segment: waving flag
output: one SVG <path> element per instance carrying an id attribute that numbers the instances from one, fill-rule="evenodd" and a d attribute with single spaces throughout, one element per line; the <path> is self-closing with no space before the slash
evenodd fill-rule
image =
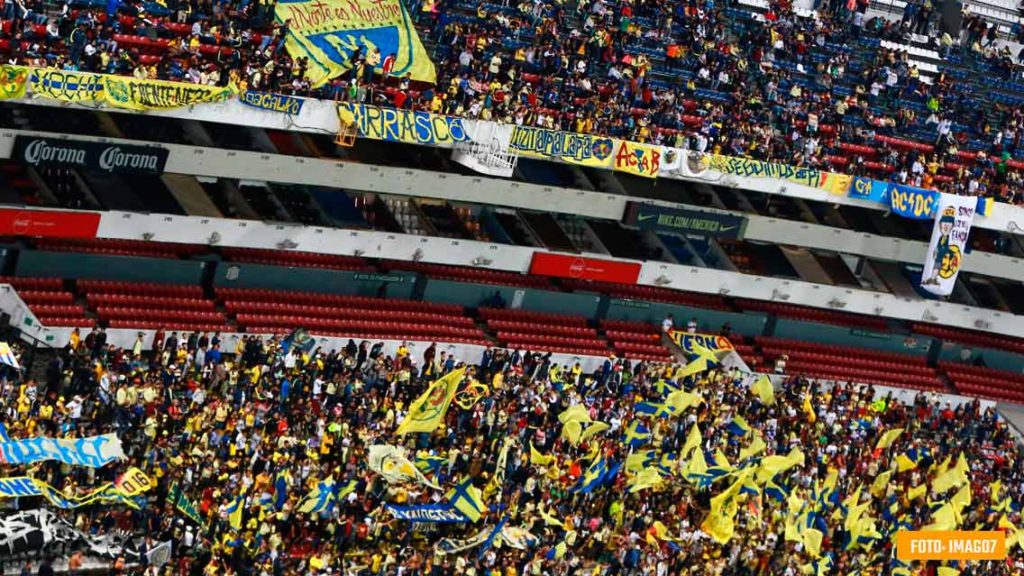
<path id="1" fill-rule="evenodd" d="M 667 402 L 662 403 L 648 402 L 645 401 L 634 404 L 634 411 L 638 413 L 651 415 L 655 417 L 666 418 L 674 414 L 674 408 Z"/>
<path id="2" fill-rule="evenodd" d="M 644 445 L 651 438 L 651 434 L 649 428 L 641 422 L 633 420 L 625 432 L 623 440 L 624 444 L 631 448 L 638 448 Z"/>
<path id="3" fill-rule="evenodd" d="M 700 447 L 702 443 L 701 431 L 696 423 L 694 423 L 682 448 L 681 453 L 683 457 L 688 457 L 691 451 Z"/>
<path id="4" fill-rule="evenodd" d="M 461 368 L 450 373 L 432 383 L 424 393 L 411 404 L 409 411 L 395 433 L 401 435 L 414 432 L 431 432 L 438 428 L 443 421 L 448 409 L 463 378 L 466 368 Z"/>
<path id="5" fill-rule="evenodd" d="M 20 370 L 21 367 L 14 353 L 7 342 L 0 342 L 0 363 L 14 368 Z"/>
<path id="6" fill-rule="evenodd" d="M 876 444 L 875 448 L 876 450 L 888 448 L 902 433 L 905 430 L 902 428 L 897 428 L 885 432 Z"/>
<path id="7" fill-rule="evenodd" d="M 329 508 L 334 502 L 334 496 L 335 482 L 332 476 L 328 476 L 325 480 L 318 482 L 317 486 L 310 492 L 298 507 L 298 511 L 309 514 L 319 513 Z"/>
<path id="8" fill-rule="evenodd" d="M 482 492 L 472 484 L 472 478 L 467 478 L 457 485 L 445 495 L 452 507 L 472 522 L 478 521 L 481 517 L 486 508 L 482 498 Z"/>
<path id="9" fill-rule="evenodd" d="M 771 381 L 767 375 L 763 375 L 756 380 L 750 389 L 755 394 L 756 394 L 763 404 L 770 406 L 775 404 L 774 388 Z"/>
<path id="10" fill-rule="evenodd" d="M 726 427 L 731 434 L 739 436 L 744 436 L 752 430 L 749 425 L 742 416 L 737 415 L 730 420 Z"/>

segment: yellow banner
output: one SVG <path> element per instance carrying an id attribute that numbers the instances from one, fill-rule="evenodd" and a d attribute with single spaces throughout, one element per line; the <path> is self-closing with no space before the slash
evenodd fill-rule
<path id="1" fill-rule="evenodd" d="M 615 141 L 609 138 L 577 133 L 557 131 L 523 126 L 514 126 L 509 150 L 521 156 L 545 159 L 592 167 L 609 169 L 611 165 Z"/>
<path id="2" fill-rule="evenodd" d="M 30 68 L 25 66 L 3 65 L 0 68 L 0 99 L 8 99 L 21 98 L 25 96 L 30 70 Z"/>
<path id="3" fill-rule="evenodd" d="M 757 160 L 712 154 L 710 155 L 709 168 L 723 173 L 741 177 L 781 179 L 817 188 L 822 187 L 823 183 L 827 182 L 829 173 L 821 171 L 815 168 L 797 167 L 786 164 L 768 162 Z"/>
<path id="4" fill-rule="evenodd" d="M 613 167 L 617 171 L 625 172 L 638 176 L 650 178 L 657 178 L 660 169 L 661 155 L 661 147 L 620 140 L 617 144 Z"/>
<path id="5" fill-rule="evenodd" d="M 672 330 L 669 335 L 672 340 L 685 352 L 694 354 L 698 347 L 702 347 L 717 353 L 732 351 L 734 347 L 727 337 L 714 334 L 694 333 L 678 330 Z"/>
<path id="6" fill-rule="evenodd" d="M 226 100 L 234 94 L 230 87 L 216 87 L 177 82 L 142 80 L 127 77 L 104 75 L 103 80 L 103 90 L 105 101 L 112 106 L 139 111 L 169 109 L 194 105 L 195 104 L 220 102 Z"/>
<path id="7" fill-rule="evenodd" d="M 375 48 L 379 50 L 378 69 L 391 54 L 395 60 L 391 75 L 402 77 L 410 73 L 413 80 L 434 83 L 436 78 L 434 65 L 427 54 L 409 15 L 400 0 L 291 0 L 277 3 L 275 14 L 278 23 L 291 21 L 286 47 L 292 58 L 306 57 L 309 61 L 308 76 L 316 87 L 349 70 L 353 54 L 360 49 L 365 56 L 371 55 Z"/>
<path id="8" fill-rule="evenodd" d="M 34 70 L 32 81 L 32 93 L 47 98 L 67 102 L 99 102 L 103 100 L 103 75 L 54 69 L 39 69 Z"/>
<path id="9" fill-rule="evenodd" d="M 350 103 L 339 103 L 338 108 L 339 119 L 342 126 L 356 124 L 360 137 L 413 144 L 450 147 L 454 144 L 471 140 L 464 129 L 462 119 L 425 112 L 418 112 Z"/>

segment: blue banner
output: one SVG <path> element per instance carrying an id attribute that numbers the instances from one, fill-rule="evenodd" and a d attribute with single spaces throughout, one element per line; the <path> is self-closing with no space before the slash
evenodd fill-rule
<path id="1" fill-rule="evenodd" d="M 247 105 L 265 110 L 284 113 L 291 115 L 298 115 L 302 109 L 303 103 L 303 99 L 286 95 L 255 91 L 250 91 L 243 92 L 240 96 L 241 102 Z"/>
<path id="2" fill-rule="evenodd" d="M 904 185 L 892 185 L 890 192 L 890 206 L 892 211 L 901 216 L 912 219 L 925 220 L 934 219 L 940 196 L 940 192 Z"/>
<path id="3" fill-rule="evenodd" d="M 96 467 L 101 467 L 111 462 L 124 458 L 121 442 L 114 433 L 98 436 L 76 439 L 58 439 L 41 437 L 4 442 L 0 442 L 0 463 L 9 464 L 29 464 L 42 461 L 56 460 L 69 465 Z"/>
<path id="4" fill-rule="evenodd" d="M 850 186 L 848 195 L 850 198 L 888 204 L 889 202 L 889 183 L 880 181 L 865 177 L 855 177 Z"/>
<path id="5" fill-rule="evenodd" d="M 418 522 L 449 523 L 467 523 L 471 520 L 464 515 L 450 504 L 441 504 L 437 505 L 398 506 L 392 505 L 386 505 L 387 510 L 397 519 Z"/>

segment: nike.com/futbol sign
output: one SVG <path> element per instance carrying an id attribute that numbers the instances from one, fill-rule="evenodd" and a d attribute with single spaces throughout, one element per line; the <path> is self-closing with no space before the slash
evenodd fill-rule
<path id="1" fill-rule="evenodd" d="M 747 219 L 741 216 L 735 216 L 694 210 L 669 208 L 640 203 L 634 205 L 634 213 L 633 224 L 639 228 L 653 230 L 657 232 L 666 232 L 684 234 L 693 234 L 731 240 L 738 240 L 742 237 L 746 227 Z"/>
<path id="2" fill-rule="evenodd" d="M 53 166 L 82 169 L 96 172 L 119 173 L 162 174 L 169 154 L 168 149 L 151 146 L 142 146 L 60 139 L 16 136 L 12 158 L 33 166 Z"/>

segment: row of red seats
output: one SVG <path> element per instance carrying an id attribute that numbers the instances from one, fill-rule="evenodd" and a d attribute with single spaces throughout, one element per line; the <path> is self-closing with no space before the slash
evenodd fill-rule
<path id="1" fill-rule="evenodd" d="M 266 302 L 286 302 L 302 304 L 312 304 L 345 306 L 349 307 L 362 306 L 369 308 L 385 308 L 391 310 L 402 310 L 451 314 L 462 316 L 465 312 L 462 306 L 451 304 L 441 304 L 410 300 L 396 299 L 384 299 L 375 297 L 342 295 L 314 292 L 305 292 L 256 288 L 221 288 L 215 290 L 217 297 L 226 300 L 240 300 Z"/>
<path id="2" fill-rule="evenodd" d="M 577 326 L 544 325 L 542 330 L 547 333 L 558 334 L 583 338 L 597 338 L 597 332 L 594 328 Z M 494 330 L 519 332 L 535 330 L 538 327 L 535 323 L 506 320 L 488 320 L 487 327 Z"/>
<path id="3" fill-rule="evenodd" d="M 749 311 L 762 312 L 779 316 L 846 326 L 856 326 L 881 331 L 888 331 L 888 321 L 883 318 L 809 307 L 785 303 L 751 300 L 742 300 L 738 302 L 741 309 Z"/>
<path id="4" fill-rule="evenodd" d="M 169 309 L 192 310 L 215 310 L 215 302 L 211 300 L 196 298 L 130 295 L 126 294 L 91 293 L 86 295 L 86 299 L 89 305 L 94 306 L 146 307 L 161 307 Z"/>
<path id="5" fill-rule="evenodd" d="M 534 341 L 509 341 L 504 343 L 504 346 L 509 349 L 513 349 L 539 351 L 561 354 L 570 354 L 584 356 L 607 356 L 610 352 L 605 348 L 592 348 L 570 342 L 566 342 L 557 344 L 543 343 L 538 343 Z"/>
<path id="6" fill-rule="evenodd" d="M 233 330 L 228 324 L 214 323 L 206 323 L 197 321 L 181 320 L 155 321 L 153 320 L 113 319 L 108 322 L 108 328 L 122 328 L 144 330 L 159 330 L 212 332 L 229 332 Z"/>
<path id="7" fill-rule="evenodd" d="M 424 338 L 424 334 L 416 333 L 405 333 L 379 332 L 372 330 L 342 330 L 322 329 L 317 331 L 318 335 L 329 337 L 346 338 L 357 340 L 396 340 L 419 341 L 433 341 L 429 338 Z M 477 337 L 454 335 L 445 336 L 445 342 L 489 346 L 490 344 L 487 340 L 481 337 Z M 270 334 L 281 335 L 287 333 L 291 328 L 284 329 L 280 326 L 251 326 L 246 329 L 246 333 L 253 334 Z"/>
<path id="8" fill-rule="evenodd" d="M 387 270 L 399 270 L 423 273 L 433 278 L 469 281 L 496 284 L 503 284 L 547 289 L 553 287 L 547 278 L 511 272 L 486 269 L 423 263 L 421 262 L 386 261 L 381 264 Z"/>
<path id="9" fill-rule="evenodd" d="M 961 391 L 965 391 L 971 388 L 983 387 L 987 389 L 997 390 L 1009 395 L 1024 393 L 1024 386 L 1001 381 L 997 379 L 966 374 L 948 374 L 949 377 L 955 388 Z"/>
<path id="10" fill-rule="evenodd" d="M 586 326 L 588 320 L 584 317 L 571 315 L 547 313 L 513 309 L 485 308 L 479 308 L 478 311 L 481 317 L 488 321 L 493 320 L 504 320 L 528 322 L 535 325 L 557 325 Z"/>
<path id="11" fill-rule="evenodd" d="M 167 284 L 151 282 L 139 282 L 104 280 L 77 280 L 76 283 L 79 289 L 87 293 L 127 294 L 172 297 L 203 298 L 204 296 L 202 287 L 192 284 Z"/>
<path id="12" fill-rule="evenodd" d="M 207 252 L 208 248 L 202 245 L 161 242 L 95 238 L 89 239 L 52 239 L 40 238 L 35 241 L 35 246 L 40 249 L 59 251 L 69 251 L 124 254 L 132 255 L 170 258 L 187 257 Z"/>
<path id="13" fill-rule="evenodd" d="M 371 271 L 375 269 L 367 260 L 361 257 L 338 255 L 299 251 L 289 251 L 266 249 L 257 249 L 224 247 L 221 251 L 222 255 L 230 261 L 289 266 L 297 266 L 326 268 L 346 270 Z"/>
<path id="14" fill-rule="evenodd" d="M 943 361 L 938 363 L 939 367 L 951 375 L 969 375 L 997 381 L 1018 383 L 1024 385 L 1024 374 L 1015 373 L 991 368 L 975 366 Z"/>
<path id="15" fill-rule="evenodd" d="M 788 348 L 768 347 L 762 347 L 766 359 L 773 360 L 783 354 L 790 354 L 790 361 L 816 361 L 825 364 L 833 364 L 855 366 L 875 369 L 934 376 L 936 371 L 928 366 L 891 361 L 879 360 L 864 356 L 853 356 L 803 351 L 794 351 Z"/>
<path id="16" fill-rule="evenodd" d="M 30 305 L 37 304 L 71 304 L 74 300 L 74 294 L 69 291 L 22 290 L 17 290 L 18 294 L 24 302 Z"/>
<path id="17" fill-rule="evenodd" d="M 624 320 L 602 320 L 599 325 L 605 330 L 616 330 L 624 332 L 643 333 L 660 335 L 661 331 L 660 327 L 649 323 Z"/>
<path id="18" fill-rule="evenodd" d="M 95 325 L 95 320 L 82 316 L 73 317 L 57 316 L 42 316 L 36 315 L 38 320 L 43 326 L 52 327 L 91 327 Z"/>
<path id="19" fill-rule="evenodd" d="M 471 318 L 464 316 L 457 316 L 428 312 L 398 311 L 376 308 L 347 308 L 297 304 L 241 301 L 224 301 L 225 309 L 231 313 L 253 314 L 257 313 L 270 314 L 320 316 L 326 318 L 349 319 L 374 319 L 397 320 L 408 322 L 420 322 L 438 324 L 473 326 L 474 322 Z"/>
<path id="20" fill-rule="evenodd" d="M 61 278 L 39 277 L 22 277 L 0 276 L 0 284 L 10 284 L 20 291 L 24 289 L 44 291 L 65 291 L 64 282 Z"/>
<path id="21" fill-rule="evenodd" d="M 134 48 L 138 50 L 140 54 L 146 54 L 156 56 L 160 56 L 169 52 L 171 40 L 159 38 L 153 40 L 147 36 L 142 36 L 123 34 L 114 34 L 112 38 L 118 45 L 121 49 Z M 210 56 L 217 55 L 219 51 L 223 56 L 229 56 L 234 53 L 234 49 L 227 46 L 221 46 L 210 44 L 200 44 L 198 49 L 201 54 Z"/>
<path id="22" fill-rule="evenodd" d="M 815 362 L 792 362 L 787 364 L 787 373 L 805 375 L 805 376 L 870 384 L 916 389 L 941 391 L 943 387 L 937 378 L 924 376 L 895 373 L 887 371 L 883 371 L 860 369 L 850 366 L 825 365 Z"/>
<path id="23" fill-rule="evenodd" d="M 958 328 L 954 328 L 926 323 L 913 323 L 912 330 L 917 333 L 942 339 L 943 341 L 956 342 L 977 346 L 981 346 L 1024 353 L 1024 339 Z"/>
<path id="24" fill-rule="evenodd" d="M 926 356 L 879 351 L 852 347 L 786 339 L 757 336 L 755 340 L 756 344 L 762 347 L 766 346 L 790 350 L 825 353 L 848 358 L 867 358 L 877 360 L 895 361 L 901 363 L 926 365 L 927 361 Z"/>
<path id="25" fill-rule="evenodd" d="M 644 285 L 626 285 L 604 282 L 573 279 L 562 279 L 563 285 L 574 290 L 581 290 L 607 293 L 615 297 L 648 300 L 682 305 L 721 310 L 726 310 L 730 307 L 721 296 L 696 292 L 688 292 Z"/>
<path id="26" fill-rule="evenodd" d="M 58 316 L 73 317 L 86 315 L 84 306 L 75 304 L 39 304 L 30 306 L 33 313 L 37 316 Z"/>
<path id="27" fill-rule="evenodd" d="M 604 350 L 606 352 L 607 348 L 604 342 L 596 339 L 590 340 L 585 340 L 573 337 L 551 336 L 539 334 L 521 333 L 506 333 L 500 332 L 496 335 L 501 342 L 514 342 L 521 343 L 528 342 L 538 346 L 575 346 L 583 348 Z"/>
<path id="28" fill-rule="evenodd" d="M 615 350 L 631 357 L 636 354 L 643 354 L 651 356 L 656 356 L 660 358 L 664 361 L 671 359 L 672 355 L 663 347 L 659 345 L 644 344 L 633 342 L 613 342 L 611 347 Z"/>
<path id="29" fill-rule="evenodd" d="M 332 319 L 319 317 L 248 314 L 239 314 L 236 319 L 241 326 L 277 326 L 304 327 L 312 329 L 319 327 L 336 329 L 385 331 L 390 332 L 399 332 L 403 331 L 426 335 L 435 334 L 439 336 L 450 335 L 461 335 L 477 337 L 482 336 L 482 332 L 477 328 L 473 327 L 440 326 L 432 324 L 411 324 L 403 322 L 396 322 L 365 320 Z"/>
<path id="30" fill-rule="evenodd" d="M 214 311 L 204 311 L 173 309 L 116 307 L 106 306 L 96 306 L 96 312 L 101 319 L 115 319 L 136 318 L 140 320 L 150 320 L 154 321 L 169 320 L 177 320 L 191 322 L 216 323 L 225 323 L 226 319 L 222 313 Z"/>
<path id="31" fill-rule="evenodd" d="M 660 335 L 656 333 L 645 333 L 616 330 L 606 330 L 605 333 L 609 339 L 616 342 L 621 341 L 628 341 L 640 343 L 660 343 Z"/>

